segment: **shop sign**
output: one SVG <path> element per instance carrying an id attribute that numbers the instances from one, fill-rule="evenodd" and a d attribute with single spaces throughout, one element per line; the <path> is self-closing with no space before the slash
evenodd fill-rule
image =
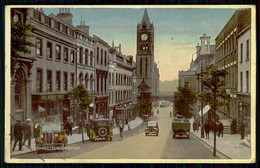
<path id="1" fill-rule="evenodd" d="M 52 101 L 64 99 L 64 95 L 58 94 L 60 95 L 43 95 L 40 97 L 40 101 Z"/>

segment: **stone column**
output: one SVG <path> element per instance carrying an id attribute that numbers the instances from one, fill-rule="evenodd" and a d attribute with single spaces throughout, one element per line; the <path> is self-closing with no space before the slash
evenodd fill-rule
<path id="1" fill-rule="evenodd" d="M 11 83 L 11 93 L 10 94 L 11 102 L 10 106 L 11 104 L 11 111 L 10 115 L 11 113 L 10 120 L 11 124 L 13 125 L 15 122 L 15 110 L 14 112 L 15 108 L 15 84 L 16 84 L 14 80 L 12 80 Z"/>
<path id="2" fill-rule="evenodd" d="M 25 114 L 26 118 L 24 119 L 32 119 L 32 114 L 31 109 L 32 105 L 31 100 L 31 80 L 27 80 L 25 81 L 26 83 L 26 93 L 25 98 L 26 96 L 26 105 L 25 110 L 26 108 L 26 116 Z"/>

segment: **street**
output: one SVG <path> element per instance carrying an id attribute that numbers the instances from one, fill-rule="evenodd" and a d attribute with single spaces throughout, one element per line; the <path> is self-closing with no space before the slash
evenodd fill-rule
<path id="1" fill-rule="evenodd" d="M 77 143 L 69 145 L 71 147 L 77 147 L 79 150 L 73 150 L 69 151 L 46 153 L 38 155 L 32 153 L 15 156 L 14 158 L 21 158 L 25 159 L 29 158 L 33 158 L 35 159 L 40 157 L 44 159 L 54 158 L 59 159 L 127 159 L 219 159 L 219 156 L 215 157 L 212 156 L 212 149 L 208 147 L 199 140 L 192 135 L 191 135 L 189 140 L 184 137 L 179 137 L 175 139 L 172 138 L 171 127 L 171 119 L 169 112 L 172 111 L 172 107 L 170 106 L 164 108 L 160 108 L 160 113 L 158 114 L 155 112 L 151 119 L 158 120 L 160 132 L 158 137 L 153 135 L 145 136 L 144 129 L 146 124 L 143 124 L 136 128 L 130 131 L 124 132 L 124 139 L 120 140 L 118 135 L 114 135 L 113 141 L 102 141 L 92 142 L 88 141 L 85 143 Z"/>

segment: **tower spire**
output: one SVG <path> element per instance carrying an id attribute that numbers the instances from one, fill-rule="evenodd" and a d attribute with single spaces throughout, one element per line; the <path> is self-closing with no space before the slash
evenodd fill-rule
<path id="1" fill-rule="evenodd" d="M 140 28 L 141 30 L 142 26 L 146 26 L 147 29 L 149 29 L 151 24 L 150 21 L 148 14 L 147 9 L 145 8 L 142 20 L 139 28 Z"/>

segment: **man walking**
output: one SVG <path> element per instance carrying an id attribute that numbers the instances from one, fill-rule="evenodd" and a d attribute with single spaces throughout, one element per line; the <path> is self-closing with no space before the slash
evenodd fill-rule
<path id="1" fill-rule="evenodd" d="M 120 137 L 122 141 L 123 139 L 123 132 L 124 126 L 122 122 L 119 124 Z"/>
<path id="2" fill-rule="evenodd" d="M 210 127 L 208 121 L 205 125 L 205 126 L 206 139 L 210 139 L 209 138 Z"/>
<path id="3" fill-rule="evenodd" d="M 18 120 L 16 124 L 14 126 L 14 134 L 15 140 L 13 148 L 13 152 L 15 150 L 17 142 L 19 141 L 19 151 L 22 151 L 22 145 L 23 131 L 22 133 L 23 129 L 21 125 L 21 120 Z"/>
<path id="4" fill-rule="evenodd" d="M 223 131 L 224 127 L 222 122 L 220 120 L 219 125 L 219 138 L 221 134 L 223 138 Z"/>
<path id="5" fill-rule="evenodd" d="M 41 133 L 41 126 L 40 126 L 38 121 L 35 121 L 34 130 L 34 134 L 35 142 L 36 142 L 38 138 L 39 140 Z"/>
<path id="6" fill-rule="evenodd" d="M 31 144 L 31 133 L 32 135 L 31 130 L 30 121 L 32 120 L 28 119 L 27 120 L 23 127 L 24 133 L 24 140 L 23 144 L 25 144 L 25 143 L 28 139 L 28 145 L 30 148 Z"/>

